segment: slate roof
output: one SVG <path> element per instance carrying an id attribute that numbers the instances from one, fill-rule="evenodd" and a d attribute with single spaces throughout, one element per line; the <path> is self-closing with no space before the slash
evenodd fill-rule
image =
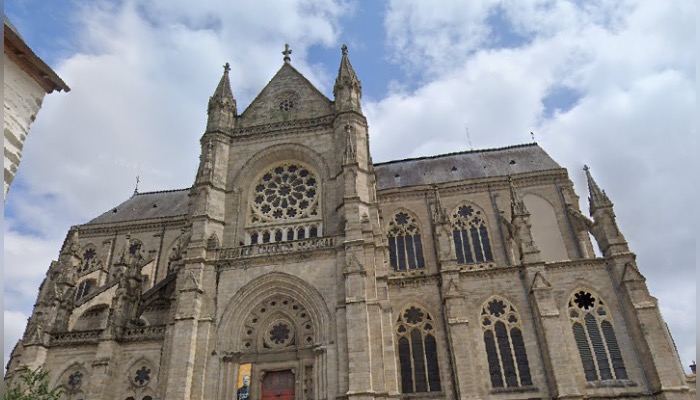
<path id="1" fill-rule="evenodd" d="M 434 156 L 399 160 L 374 164 L 377 177 L 378 190 L 431 184 L 498 176 L 505 176 L 509 173 L 514 174 L 548 170 L 562 168 L 540 147 L 534 143 L 494 149 L 468 151 Z M 188 213 L 188 200 L 189 188 L 183 189 L 157 192 L 139 193 L 124 202 L 84 225 L 100 224 L 183 216 Z"/>
<path id="2" fill-rule="evenodd" d="M 189 188 L 185 189 L 155 192 L 138 193 L 122 203 L 90 221 L 86 225 L 100 224 L 153 219 L 181 216 L 188 214 L 188 200 Z"/>
<path id="3" fill-rule="evenodd" d="M 379 190 L 404 187 L 499 176 L 505 176 L 509 173 L 514 174 L 562 168 L 544 150 L 535 143 L 493 149 L 477 150 L 426 157 L 385 162 L 375 164 L 375 169 L 377 176 L 377 186 Z"/>

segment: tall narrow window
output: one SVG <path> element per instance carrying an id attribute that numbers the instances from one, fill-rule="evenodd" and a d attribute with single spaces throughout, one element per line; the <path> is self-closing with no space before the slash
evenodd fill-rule
<path id="1" fill-rule="evenodd" d="M 399 212 L 394 216 L 389 224 L 388 240 L 389 242 L 390 260 L 392 267 L 399 271 L 411 270 L 424 268 L 424 261 L 422 247 L 420 230 L 416 219 L 405 212 Z"/>
<path id="2" fill-rule="evenodd" d="M 627 379 L 627 374 L 613 327 L 613 323 L 606 305 L 598 295 L 588 291 L 581 290 L 574 293 L 570 298 L 568 304 L 568 314 L 571 322 L 575 341 L 579 351 L 585 375 L 587 381 L 593 381 L 619 379 Z"/>
<path id="3" fill-rule="evenodd" d="M 452 216 L 453 236 L 456 252 L 457 262 L 460 264 L 467 264 L 487 262 L 493 261 L 493 257 L 486 222 L 483 218 L 482 212 L 469 205 L 461 205 Z"/>
<path id="4" fill-rule="evenodd" d="M 515 308 L 506 300 L 499 297 L 494 297 L 483 305 L 481 313 L 481 322 L 489 369 L 491 383 L 493 388 L 527 386 L 532 385 L 530 370 L 524 344 L 519 314 Z"/>
<path id="5" fill-rule="evenodd" d="M 402 393 L 437 392 L 441 391 L 440 377 L 437 356 L 437 350 L 434 321 L 430 315 L 419 307 L 411 306 L 403 311 L 397 320 L 398 347 Z"/>
<path id="6" fill-rule="evenodd" d="M 88 295 L 91 291 L 95 283 L 95 279 L 87 279 L 81 282 L 80 282 L 76 291 L 76 300 L 79 300 L 84 297 Z"/>

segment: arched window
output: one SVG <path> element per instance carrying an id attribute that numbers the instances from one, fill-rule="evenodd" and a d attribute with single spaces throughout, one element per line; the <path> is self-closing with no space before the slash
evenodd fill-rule
<path id="1" fill-rule="evenodd" d="M 97 253 L 95 247 L 90 244 L 85 246 L 82 254 L 81 261 L 78 267 L 78 272 L 80 273 L 88 271 L 92 269 L 95 265 L 97 261 Z"/>
<path id="2" fill-rule="evenodd" d="M 405 212 L 400 212 L 394 215 L 389 225 L 388 239 L 389 243 L 390 259 L 392 267 L 399 271 L 403 271 L 424 268 L 424 262 L 421 239 L 420 230 L 416 219 Z"/>
<path id="3" fill-rule="evenodd" d="M 520 317 L 515 308 L 506 300 L 499 297 L 494 297 L 483 305 L 481 313 L 481 323 L 489 367 L 489 372 L 491 383 L 493 388 L 507 387 L 530 386 L 532 383 L 527 356 L 524 344 Z"/>
<path id="4" fill-rule="evenodd" d="M 76 291 L 76 300 L 79 300 L 86 296 L 90 293 L 96 282 L 94 279 L 86 279 L 79 283 L 77 288 Z"/>
<path id="5" fill-rule="evenodd" d="M 246 230 L 246 244 L 255 244 L 305 239 L 309 237 L 321 236 L 322 232 L 320 206 L 320 187 L 318 178 L 311 168 L 300 162 L 288 161 L 276 164 L 262 172 L 253 183 L 250 190 L 248 200 L 250 205 Z M 272 234 L 261 229 L 272 225 L 276 226 Z"/>
<path id="6" fill-rule="evenodd" d="M 396 330 L 398 337 L 398 349 L 401 377 L 401 387 L 403 393 L 437 392 L 441 391 L 440 377 L 437 356 L 437 348 L 435 334 L 435 324 L 430 314 L 418 307 L 412 306 L 403 311 L 398 318 Z"/>
<path id="7" fill-rule="evenodd" d="M 613 327 L 613 323 L 608 308 L 598 295 L 589 291 L 581 290 L 574 293 L 570 298 L 568 304 L 568 314 L 571 322 L 574 336 L 579 352 L 587 381 L 611 380 L 616 379 L 627 379 L 627 374 Z"/>
<path id="8" fill-rule="evenodd" d="M 482 212 L 469 205 L 461 205 L 452 216 L 453 236 L 456 251 L 457 261 L 460 264 L 467 264 L 493 261 L 493 257 L 487 227 Z"/>

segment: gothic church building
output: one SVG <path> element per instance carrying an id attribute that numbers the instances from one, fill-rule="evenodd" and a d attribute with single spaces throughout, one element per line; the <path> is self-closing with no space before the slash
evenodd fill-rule
<path id="1" fill-rule="evenodd" d="M 591 217 L 582 212 L 568 172 L 535 143 L 373 164 L 367 122 L 360 106 L 362 87 L 344 47 L 332 99 L 326 97 L 292 66 L 287 50 L 281 69 L 241 114 L 230 87 L 228 65 L 208 105 L 208 120 L 201 142 L 200 164 L 191 188 L 137 194 L 101 215 L 70 230 L 57 260 L 51 263 L 23 337 L 11 355 L 5 381 L 11 383 L 22 365 L 48 368 L 51 386 L 62 386 L 65 400 L 285 399 L 289 400 L 629 398 L 692 399 L 695 393 L 694 376 L 685 376 L 671 337 L 615 219 L 612 202 L 586 169 Z M 589 233 L 594 237 L 602 257 L 595 254 Z"/>

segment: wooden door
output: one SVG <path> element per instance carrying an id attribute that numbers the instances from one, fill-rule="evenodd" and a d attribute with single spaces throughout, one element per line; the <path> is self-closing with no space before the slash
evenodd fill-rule
<path id="1" fill-rule="evenodd" d="M 295 377 L 291 370 L 286 370 L 282 371 L 267 371 L 264 375 L 262 384 L 261 399 L 264 400 L 294 400 L 295 396 Z"/>

